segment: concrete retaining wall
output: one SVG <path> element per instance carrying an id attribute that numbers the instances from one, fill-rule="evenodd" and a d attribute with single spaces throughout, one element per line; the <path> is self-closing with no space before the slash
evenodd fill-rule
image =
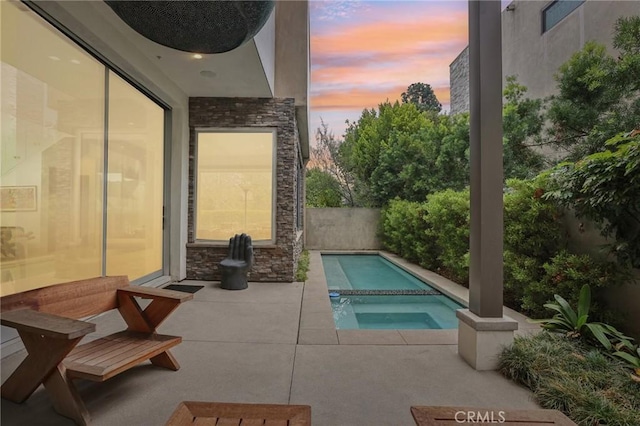
<path id="1" fill-rule="evenodd" d="M 382 249 L 381 243 L 377 235 L 380 218 L 380 210 L 365 208 L 305 208 L 305 246 L 308 249 L 345 250 Z"/>

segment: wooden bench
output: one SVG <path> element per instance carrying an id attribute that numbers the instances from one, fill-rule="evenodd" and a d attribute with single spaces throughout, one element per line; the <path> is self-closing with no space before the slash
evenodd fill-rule
<path id="1" fill-rule="evenodd" d="M 242 403 L 225 403 L 184 401 L 180 403 L 165 426 L 184 426 L 201 425 L 230 426 L 311 426 L 311 408 L 307 405 L 252 404 Z"/>
<path id="2" fill-rule="evenodd" d="M 543 409 L 533 410 L 507 410 L 470 407 L 421 406 L 411 406 L 411 412 L 417 426 L 449 426 L 458 425 L 479 426 L 492 423 L 508 425 L 525 426 L 549 426 L 553 425 L 562 426 L 578 426 L 560 411 Z"/>
<path id="3" fill-rule="evenodd" d="M 182 337 L 157 334 L 156 329 L 179 304 L 194 297 L 188 293 L 130 285 L 126 276 L 96 278 L 61 284 L 7 296 L 1 298 L 1 324 L 17 329 L 27 351 L 27 357 L 1 386 L 1 397 L 22 404 L 42 383 L 49 394 L 56 411 L 82 425 L 90 423 L 90 417 L 72 381 L 78 378 L 101 382 L 149 359 L 152 364 L 176 371 L 180 366 L 168 350 L 181 342 Z M 127 329 L 77 346 L 82 338 L 96 329 L 96 324 L 78 320 L 112 310 L 117 308 L 127 324 Z M 146 308 L 142 310 L 135 297 L 152 300 Z"/>

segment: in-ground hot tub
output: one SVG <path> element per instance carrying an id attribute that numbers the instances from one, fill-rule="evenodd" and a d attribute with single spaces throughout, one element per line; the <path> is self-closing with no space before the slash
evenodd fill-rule
<path id="1" fill-rule="evenodd" d="M 457 328 L 456 310 L 465 307 L 442 294 L 438 290 L 379 255 L 339 254 L 323 254 L 322 259 L 331 299 L 333 314 L 337 329 L 450 329 Z"/>

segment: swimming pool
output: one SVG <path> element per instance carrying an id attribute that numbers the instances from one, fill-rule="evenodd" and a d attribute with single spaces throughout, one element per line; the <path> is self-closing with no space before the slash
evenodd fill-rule
<path id="1" fill-rule="evenodd" d="M 322 254 L 322 260 L 329 290 L 428 290 L 433 288 L 417 278 L 377 254 L 368 255 L 334 254 Z"/>
<path id="2" fill-rule="evenodd" d="M 322 259 L 329 290 L 332 295 L 331 302 L 336 329 L 450 329 L 457 328 L 456 310 L 464 307 L 441 293 L 433 287 L 378 255 L 323 254 Z"/>

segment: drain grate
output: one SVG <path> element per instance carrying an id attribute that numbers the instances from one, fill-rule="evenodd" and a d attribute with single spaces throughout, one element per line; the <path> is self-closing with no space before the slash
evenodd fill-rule
<path id="1" fill-rule="evenodd" d="M 353 296 L 394 295 L 442 295 L 439 291 L 432 289 L 427 290 L 415 289 L 409 289 L 401 290 L 403 289 L 379 290 L 359 290 L 347 289 L 341 290 L 333 289 L 328 292 L 333 293 L 337 293 L 341 296 Z"/>

